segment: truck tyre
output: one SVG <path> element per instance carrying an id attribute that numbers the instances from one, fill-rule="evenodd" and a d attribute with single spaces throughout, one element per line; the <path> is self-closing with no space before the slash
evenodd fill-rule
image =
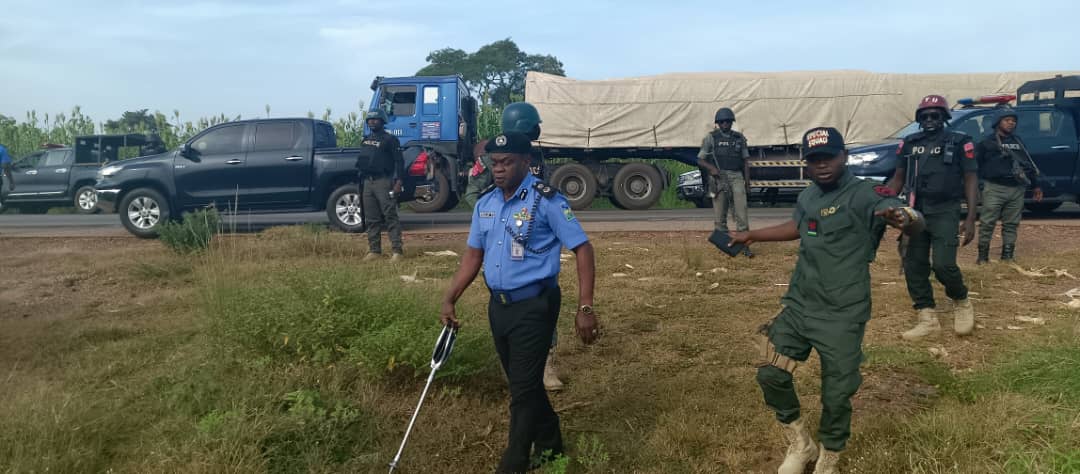
<path id="1" fill-rule="evenodd" d="M 158 236 L 158 231 L 164 223 L 170 220 L 171 214 L 168 201 L 157 191 L 151 188 L 138 188 L 127 193 L 121 201 L 118 210 L 121 222 L 128 231 L 139 238 L 154 238 Z"/>
<path id="2" fill-rule="evenodd" d="M 100 211 L 97 205 L 97 197 L 95 188 L 89 185 L 85 185 L 78 188 L 74 194 L 73 199 L 73 204 L 76 210 L 80 214 L 94 214 Z"/>
<path id="3" fill-rule="evenodd" d="M 450 207 L 456 206 L 456 196 L 450 196 L 454 193 L 451 188 L 450 183 L 443 168 L 439 167 L 434 171 L 434 176 L 432 180 L 435 190 L 434 196 L 424 198 L 418 198 L 408 203 L 408 207 L 417 213 L 427 213 L 438 212 L 448 210 L 447 206 L 451 201 L 455 201 Z"/>
<path id="4" fill-rule="evenodd" d="M 701 197 L 694 200 L 694 203 L 697 208 L 712 208 L 713 204 L 711 199 L 707 197 Z"/>
<path id="5" fill-rule="evenodd" d="M 594 175 L 586 166 L 576 163 L 569 163 L 557 167 L 551 174 L 550 183 L 562 192 L 570 203 L 572 210 L 580 210 L 587 209 L 595 198 L 597 189 L 597 181 Z"/>
<path id="6" fill-rule="evenodd" d="M 355 233 L 364 231 L 366 221 L 364 217 L 361 192 L 358 184 L 350 183 L 339 187 L 332 192 L 328 198 L 326 205 L 326 212 L 332 226 L 346 233 Z"/>
<path id="7" fill-rule="evenodd" d="M 663 186 L 661 174 L 654 166 L 644 163 L 629 163 L 622 166 L 616 174 L 613 183 L 613 198 L 618 201 L 621 207 L 632 210 L 642 210 L 649 209 L 659 201 L 663 190 Z"/>

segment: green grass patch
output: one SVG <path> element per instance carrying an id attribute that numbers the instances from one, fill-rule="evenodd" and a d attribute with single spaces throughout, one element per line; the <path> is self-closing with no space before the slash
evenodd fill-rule
<path id="1" fill-rule="evenodd" d="M 410 289 L 391 271 L 370 266 L 359 272 L 354 266 L 337 265 L 302 268 L 283 267 L 251 277 L 230 278 L 227 270 L 209 272 L 203 288 L 205 313 L 222 349 L 241 348 L 257 358 L 267 357 L 277 361 L 296 361 L 357 364 L 373 374 L 385 374 L 400 368 L 410 368 L 419 373 L 427 369 L 436 337 L 439 332 L 437 298 L 431 298 L 431 286 L 420 284 Z M 493 350 L 488 336 L 478 330 L 462 333 L 456 344 L 452 362 L 438 374 L 442 377 L 467 377 L 493 368 Z"/>

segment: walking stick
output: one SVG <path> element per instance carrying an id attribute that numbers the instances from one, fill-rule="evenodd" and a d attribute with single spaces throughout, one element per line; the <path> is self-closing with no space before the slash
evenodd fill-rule
<path id="1" fill-rule="evenodd" d="M 404 437 L 395 457 L 389 465 L 389 472 L 393 473 L 399 461 L 424 400 L 437 371 L 449 357 L 456 338 L 456 329 L 448 325 L 443 327 L 434 349 L 430 364 L 431 370 L 425 386 L 423 390 L 419 401 L 406 430 Z"/>

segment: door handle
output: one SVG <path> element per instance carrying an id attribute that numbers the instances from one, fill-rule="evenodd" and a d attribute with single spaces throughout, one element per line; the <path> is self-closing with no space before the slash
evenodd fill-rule
<path id="1" fill-rule="evenodd" d="M 413 122 L 409 123 L 409 125 L 410 128 L 414 128 L 418 125 L 417 124 L 416 122 Z"/>
<path id="2" fill-rule="evenodd" d="M 38 174 L 37 170 L 30 170 L 25 173 L 25 174 L 30 175 L 36 175 Z"/>
<path id="3" fill-rule="evenodd" d="M 224 162 L 227 164 L 232 165 L 242 164 L 243 162 L 243 160 L 235 159 Z"/>
<path id="4" fill-rule="evenodd" d="M 1068 150 L 1070 147 L 1067 145 L 1060 145 L 1058 146 L 1052 146 L 1051 149 L 1054 150 Z"/>
<path id="5" fill-rule="evenodd" d="M 55 173 L 65 173 L 69 170 L 65 168 L 60 168 L 56 170 L 55 169 Z"/>
<path id="6" fill-rule="evenodd" d="M 290 156 L 285 158 L 283 158 L 287 161 L 297 161 L 304 160 L 304 157 L 298 156 Z"/>

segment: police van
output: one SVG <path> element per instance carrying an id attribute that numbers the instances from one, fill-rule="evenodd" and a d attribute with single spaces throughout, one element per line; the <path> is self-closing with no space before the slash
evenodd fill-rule
<path id="1" fill-rule="evenodd" d="M 996 110 L 1014 101 L 1018 120 L 1015 134 L 1020 137 L 1040 171 L 1043 182 L 1044 200 L 1036 203 L 1028 193 L 1026 206 L 1030 211 L 1052 212 L 1066 202 L 1080 202 L 1080 181 L 1078 136 L 1080 136 L 1080 76 L 1059 77 L 1028 82 L 1019 87 L 1017 95 L 998 95 L 961 99 L 950 112 L 952 117 L 948 124 L 948 130 L 968 134 L 976 143 L 992 132 L 992 126 Z M 906 136 L 919 131 L 919 123 L 912 122 L 878 143 L 849 149 L 848 167 L 856 176 L 879 181 L 886 181 L 895 171 L 899 142 Z"/>

